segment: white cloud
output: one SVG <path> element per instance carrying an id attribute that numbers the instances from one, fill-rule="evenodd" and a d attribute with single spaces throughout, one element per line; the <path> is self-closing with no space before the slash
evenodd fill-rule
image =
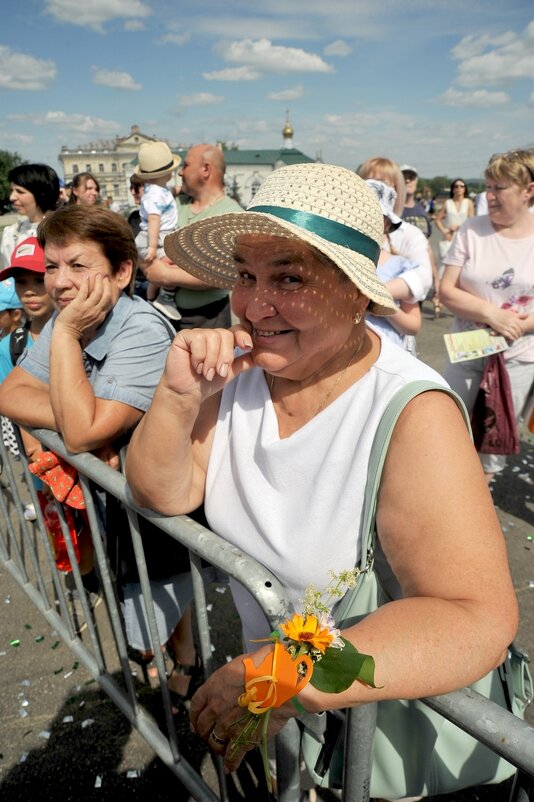
<path id="1" fill-rule="evenodd" d="M 236 81 L 246 81 L 255 80 L 260 77 L 260 73 L 247 66 L 240 66 L 242 67 L 228 68 L 218 71 L 206 72 L 201 75 L 207 80 Z"/>
<path id="2" fill-rule="evenodd" d="M 477 35 L 475 34 L 466 36 L 450 51 L 453 58 L 457 60 L 465 60 L 481 54 L 489 47 L 506 45 L 515 39 L 515 33 L 509 32 L 493 37 L 487 34 Z"/>
<path id="3" fill-rule="evenodd" d="M 323 60 L 319 55 L 307 52 L 301 49 L 275 45 L 268 39 L 263 38 L 258 40 L 246 39 L 220 44 L 216 49 L 225 61 L 241 64 L 263 72 L 285 73 L 292 72 L 333 72 L 334 68 Z"/>
<path id="4" fill-rule="evenodd" d="M 191 37 L 189 33 L 169 33 L 161 37 L 160 42 L 163 43 L 168 43 L 175 44 L 181 46 L 189 42 Z"/>
<path id="5" fill-rule="evenodd" d="M 328 56 L 346 56 L 352 52 L 352 48 L 344 40 L 338 39 L 327 46 L 323 49 L 323 53 Z"/>
<path id="6" fill-rule="evenodd" d="M 441 95 L 439 99 L 445 105 L 456 107 L 466 107 L 489 108 L 504 105 L 510 101 L 510 96 L 504 92 L 494 92 L 486 90 L 475 90 L 467 92 L 461 91 L 454 88 L 450 88 Z"/>
<path id="7" fill-rule="evenodd" d="M 0 45 L 0 89 L 17 90 L 45 90 L 56 77 L 56 64 L 51 60 L 38 59 L 25 54 L 13 51 L 8 46 Z"/>
<path id="8" fill-rule="evenodd" d="M 222 96 L 218 96 L 210 93 L 202 92 L 189 95 L 179 95 L 178 99 L 180 106 L 208 106 L 221 103 L 224 99 Z"/>
<path id="9" fill-rule="evenodd" d="M 21 145 L 26 146 L 32 144 L 34 141 L 34 137 L 30 135 L 24 133 L 10 132 L 0 131 L 0 143 L 8 143 L 11 149 L 14 145 Z"/>
<path id="10" fill-rule="evenodd" d="M 60 126 L 66 130 L 85 134 L 108 135 L 117 133 L 121 130 L 121 126 L 116 122 L 78 114 L 69 114 L 59 111 L 50 111 L 44 114 L 9 115 L 8 118 L 10 121 L 30 123 L 39 126 Z"/>
<path id="11" fill-rule="evenodd" d="M 149 5 L 139 0 L 92 0 L 85 2 L 78 0 L 46 0 L 45 12 L 51 15 L 60 22 L 91 28 L 103 33 L 103 24 L 116 19 L 144 19 L 152 13 Z"/>
<path id="12" fill-rule="evenodd" d="M 291 101 L 299 99 L 304 95 L 304 89 L 303 85 L 298 85 L 291 88 L 277 92 L 271 92 L 267 94 L 267 99 L 275 101 Z"/>
<path id="13" fill-rule="evenodd" d="M 479 37 L 472 36 L 465 39 L 453 49 L 453 56 L 461 61 L 458 66 L 457 81 L 461 86 L 493 85 L 508 84 L 521 79 L 534 80 L 534 21 L 520 34 L 509 32 L 497 37 L 490 37 L 484 34 Z M 462 57 L 462 43 L 464 43 L 468 55 Z"/>
<path id="14" fill-rule="evenodd" d="M 136 82 L 130 74 L 125 72 L 106 70 L 93 67 L 94 72 L 93 79 L 94 84 L 105 86 L 112 88 L 130 91 L 137 91 L 142 89 L 142 85 Z"/>

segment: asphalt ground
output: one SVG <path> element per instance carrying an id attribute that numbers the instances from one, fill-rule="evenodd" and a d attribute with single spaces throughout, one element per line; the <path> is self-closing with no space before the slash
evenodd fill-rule
<path id="1" fill-rule="evenodd" d="M 4 568 L 0 567 L 0 799 L 8 802 L 23 799 L 29 802 L 52 799 L 61 802 L 81 802 L 85 800 L 117 801 L 124 798 L 157 802 L 170 799 L 182 801 L 190 798 L 174 776 L 100 689 L 57 636 Z M 506 541 L 520 609 L 520 627 L 516 643 L 534 655 L 534 544 L 531 539 L 534 532 L 534 439 L 524 431 L 520 455 L 511 459 L 506 472 L 495 481 L 492 491 Z M 239 651 L 239 629 L 228 590 L 221 586 L 211 588 L 209 601 L 214 605 L 210 616 L 215 662 L 221 663 Z M 434 321 L 431 302 L 423 304 L 423 327 L 418 339 L 420 357 L 438 370 L 442 369 L 446 358 L 442 335 L 449 330 L 451 317 L 448 313 Z M 180 742 L 187 758 L 207 776 L 214 774 L 203 743 L 191 738 L 185 715 L 176 719 Z M 506 802 L 510 784 L 476 789 L 440 798 L 441 802 Z M 158 695 L 142 682 L 138 671 L 139 697 L 156 718 L 161 718 Z M 261 793 L 251 788 L 242 795 L 232 793 L 232 798 L 261 799 Z M 98 624 L 104 621 L 102 604 L 97 611 Z M 534 724 L 534 711 L 527 711 L 527 719 Z M 334 799 L 327 792 L 321 799 Z"/>

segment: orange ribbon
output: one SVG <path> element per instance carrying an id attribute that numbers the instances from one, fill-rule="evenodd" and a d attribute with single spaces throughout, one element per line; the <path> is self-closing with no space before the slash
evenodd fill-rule
<path id="1" fill-rule="evenodd" d="M 293 660 L 290 654 L 280 643 L 276 642 L 271 650 L 257 667 L 251 657 L 243 657 L 243 663 L 245 667 L 245 692 L 239 696 L 238 702 L 240 706 L 247 707 L 250 712 L 257 715 L 265 713 L 273 707 L 279 707 L 294 696 L 307 685 L 311 678 L 313 671 L 313 663 L 309 655 L 303 655 Z M 306 672 L 303 677 L 298 671 L 298 666 L 303 663 L 306 667 Z"/>
<path id="2" fill-rule="evenodd" d="M 41 452 L 32 463 L 28 466 L 31 473 L 40 479 L 51 488 L 52 493 L 59 502 L 63 502 L 76 509 L 85 509 L 85 504 L 81 487 L 78 482 L 78 474 L 76 469 L 52 451 Z"/>

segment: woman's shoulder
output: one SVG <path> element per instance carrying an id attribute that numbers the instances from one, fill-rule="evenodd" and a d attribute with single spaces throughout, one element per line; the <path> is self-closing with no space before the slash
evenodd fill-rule
<path id="1" fill-rule="evenodd" d="M 394 389 L 399 389 L 406 384 L 413 381 L 429 381 L 446 388 L 448 384 L 440 374 L 431 367 L 414 356 L 404 349 L 396 345 L 386 337 L 381 336 L 381 348 L 380 353 L 371 370 L 376 372 L 379 379 L 380 384 L 388 384 Z"/>

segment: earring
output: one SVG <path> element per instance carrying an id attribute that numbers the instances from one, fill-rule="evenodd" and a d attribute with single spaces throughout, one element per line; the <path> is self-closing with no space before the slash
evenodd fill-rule
<path id="1" fill-rule="evenodd" d="M 361 312 L 357 312 L 352 318 L 352 321 L 354 325 L 358 325 L 360 322 L 362 318 L 362 314 Z"/>

